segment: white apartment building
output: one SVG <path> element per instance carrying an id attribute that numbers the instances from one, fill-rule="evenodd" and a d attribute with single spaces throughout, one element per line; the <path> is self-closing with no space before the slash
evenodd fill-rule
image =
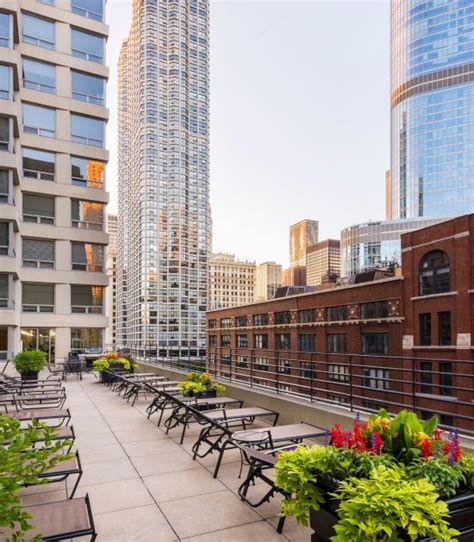
<path id="1" fill-rule="evenodd" d="M 254 303 L 256 296 L 256 263 L 254 262 L 236 260 L 234 255 L 228 254 L 216 253 L 211 256 L 210 261 L 210 309 L 228 308 L 246 304 Z"/>
<path id="2" fill-rule="evenodd" d="M 263 301 L 273 299 L 277 288 L 281 286 L 282 282 L 282 266 L 273 262 L 265 262 L 258 265 L 257 268 L 256 280 L 257 284 L 256 289 L 256 301 Z"/>
<path id="3" fill-rule="evenodd" d="M 109 198 L 105 188 L 105 166 L 108 159 L 105 142 L 105 127 L 108 116 L 105 99 L 108 70 L 105 64 L 105 47 L 108 31 L 105 21 L 103 0 L 1 0 L 0 5 L 0 357 L 7 359 L 20 350 L 38 348 L 47 352 L 51 361 L 65 358 L 71 350 L 98 349 L 102 347 L 106 320 L 103 308 L 104 292 L 107 282 L 105 271 L 105 254 L 108 237 L 105 231 L 105 207 Z"/>
<path id="4" fill-rule="evenodd" d="M 108 285 L 105 294 L 105 312 L 108 324 L 105 333 L 105 337 L 104 344 L 107 350 L 115 351 L 117 346 L 117 253 L 118 231 L 118 224 L 117 215 L 107 214 L 107 223 L 106 230 L 109 236 L 109 243 L 107 248 L 106 271 L 108 278 Z"/>
<path id="5" fill-rule="evenodd" d="M 209 245 L 210 225 L 209 182 L 209 0 L 143 2 L 134 0 L 132 7 L 132 21 L 128 37 L 122 46 L 119 63 L 119 222 L 118 295 L 118 347 L 128 349 L 134 356 L 147 358 L 200 355 L 205 347 L 205 318 L 208 301 Z"/>

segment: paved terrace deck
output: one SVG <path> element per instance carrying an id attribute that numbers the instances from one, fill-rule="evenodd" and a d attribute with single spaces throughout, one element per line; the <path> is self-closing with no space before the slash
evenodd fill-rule
<path id="1" fill-rule="evenodd" d="M 153 417 L 148 421 L 144 412 L 149 401 L 141 398 L 133 408 L 89 374 L 81 382 L 72 377 L 66 385 L 68 398 L 66 405 L 71 410 L 73 426 L 77 435 L 76 444 L 84 469 L 84 474 L 76 496 L 89 493 L 98 535 L 98 542 L 116 541 L 167 542 L 175 541 L 204 542 L 246 542 L 250 540 L 261 542 L 288 541 L 309 542 L 312 530 L 297 525 L 293 518 L 287 519 L 283 535 L 278 535 L 275 529 L 280 509 L 279 496 L 255 510 L 240 501 L 238 496 L 240 457 L 237 450 L 228 450 L 217 480 L 212 477 L 212 470 L 216 461 L 216 455 L 193 462 L 190 450 L 198 427 L 191 427 L 182 447 L 176 442 L 177 430 L 168 436 L 157 426 Z M 67 498 L 64 482 L 26 489 L 26 504 L 34 504 Z M 260 489 L 258 484 L 253 490 L 255 496 Z"/>

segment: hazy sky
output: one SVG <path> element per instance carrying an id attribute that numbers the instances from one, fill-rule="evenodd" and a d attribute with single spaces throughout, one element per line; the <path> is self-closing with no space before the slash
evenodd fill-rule
<path id="1" fill-rule="evenodd" d="M 211 0 L 211 200 L 213 216 L 213 250 L 234 253 L 238 258 L 258 261 L 275 260 L 284 265 L 288 264 L 288 230 L 290 224 L 304 218 L 318 219 L 320 223 L 320 238 L 339 237 L 341 228 L 355 223 L 384 218 L 385 171 L 389 166 L 389 0 L 362 1 L 249 1 Z M 111 110 L 111 121 L 108 126 L 108 144 L 112 157 L 107 174 L 111 196 L 110 212 L 116 211 L 117 190 L 116 185 L 116 66 L 121 43 L 129 31 L 131 0 L 108 0 L 110 33 L 107 61 L 112 71 L 108 91 L 108 104 Z"/>

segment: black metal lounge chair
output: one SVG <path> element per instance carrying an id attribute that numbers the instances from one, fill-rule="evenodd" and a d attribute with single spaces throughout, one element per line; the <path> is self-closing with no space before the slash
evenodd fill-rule
<path id="1" fill-rule="evenodd" d="M 56 427 L 64 426 L 62 424 L 69 425 L 71 417 L 70 411 L 67 409 L 53 409 L 31 410 L 21 410 L 12 412 L 7 414 L 9 417 L 19 420 L 17 421 L 27 422 L 33 419 L 47 421 L 58 420 Z"/>
<path id="2" fill-rule="evenodd" d="M 92 542 L 96 539 L 97 534 L 95 528 L 90 501 L 87 493 L 85 497 L 24 507 L 24 511 L 31 515 L 30 523 L 35 525 L 35 529 L 28 532 L 28 537 L 33 537 L 40 534 L 44 542 L 55 542 L 79 537 L 90 536 Z M 4 532 L 7 537 L 8 533 L 2 530 L 0 533 Z"/>
<path id="3" fill-rule="evenodd" d="M 73 498 L 83 474 L 82 467 L 78 451 L 76 451 L 73 458 L 57 463 L 52 469 L 38 475 L 38 479 L 47 479 L 49 483 L 60 482 L 66 480 L 69 476 L 78 475 L 69 496 L 69 500 Z"/>

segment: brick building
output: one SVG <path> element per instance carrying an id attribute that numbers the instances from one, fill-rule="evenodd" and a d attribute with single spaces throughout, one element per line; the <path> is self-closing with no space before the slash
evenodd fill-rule
<path id="1" fill-rule="evenodd" d="M 403 407 L 413 408 L 424 418 L 436 412 L 444 424 L 474 431 L 474 365 L 471 361 L 471 347 L 474 282 L 474 215 L 468 215 L 406 234 L 402 238 L 402 275 L 306 294 L 257 303 L 208 313 L 208 370 L 221 378 L 282 393 L 368 410 L 384 406 L 394 412 Z"/>

